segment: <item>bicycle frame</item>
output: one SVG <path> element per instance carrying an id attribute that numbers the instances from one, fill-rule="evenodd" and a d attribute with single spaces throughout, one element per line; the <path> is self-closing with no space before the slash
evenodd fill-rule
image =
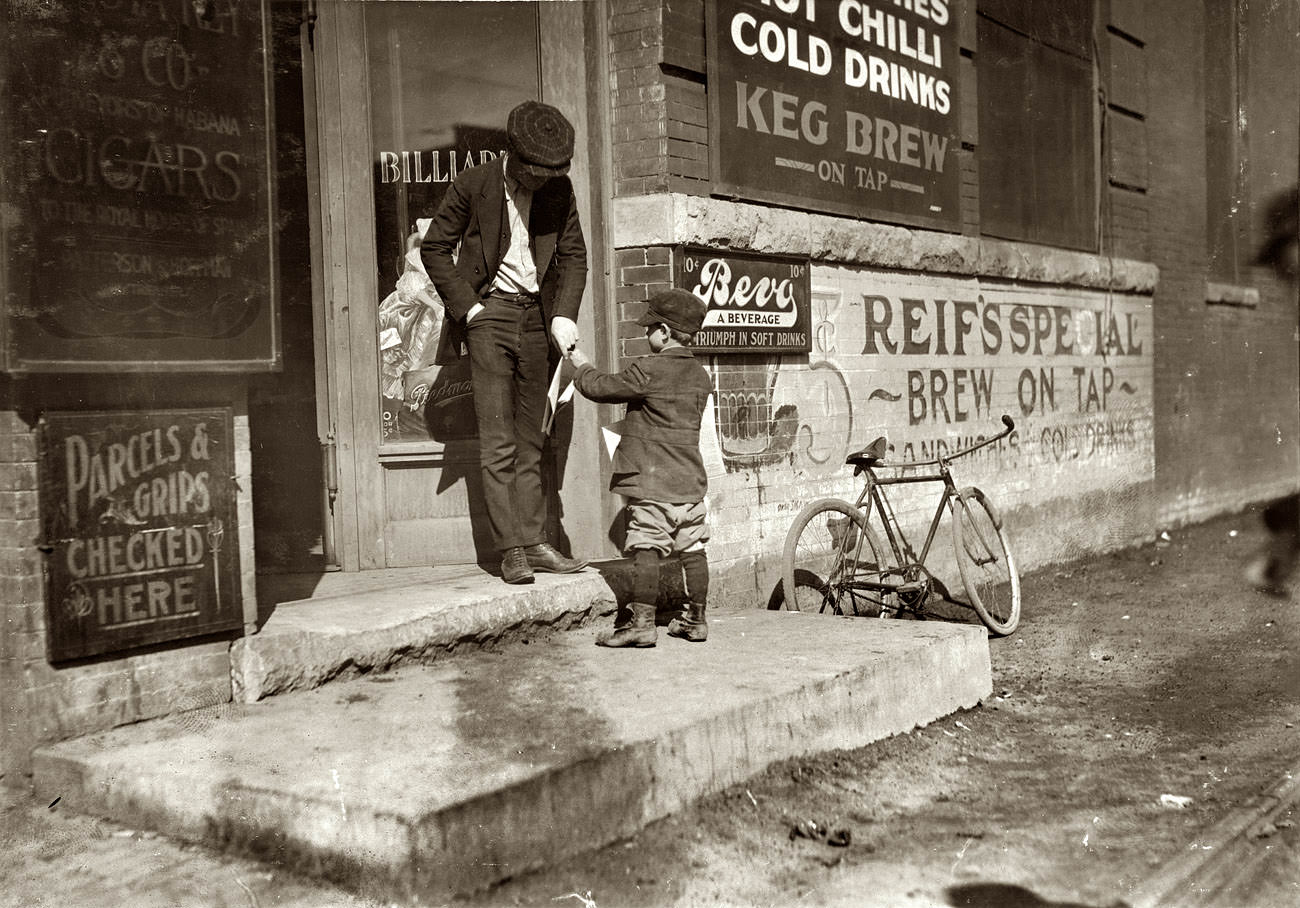
<path id="1" fill-rule="evenodd" d="M 957 491 L 946 463 L 940 463 L 938 473 L 890 477 L 879 477 L 873 467 L 864 468 L 868 479 L 854 506 L 863 511 L 864 519 L 869 521 L 873 508 L 878 511 L 891 550 L 897 563 L 897 569 L 905 573 L 919 568 L 923 569 L 945 511 L 951 511 L 951 501 Z M 900 525 L 881 486 L 926 482 L 943 482 L 944 488 L 918 555 Z"/>
<path id="2" fill-rule="evenodd" d="M 878 510 L 896 566 L 878 566 L 879 580 L 850 579 L 843 584 L 852 596 L 855 589 L 882 593 L 899 593 L 912 589 L 919 590 L 922 572 L 928 581 L 938 580 L 925 565 L 945 511 L 953 512 L 953 499 L 959 494 L 948 463 L 1000 440 L 1014 432 L 1014 425 L 1008 416 L 1003 416 L 1004 430 L 996 435 L 947 456 L 939 456 L 931 460 L 903 463 L 876 462 L 863 464 L 859 470 L 867 475 L 864 486 L 853 507 L 863 513 L 864 524 L 868 526 L 873 508 Z M 882 486 L 940 482 L 944 487 L 919 554 L 914 549 L 902 529 Z M 933 472 L 882 477 L 875 472 L 878 467 L 904 470 L 934 466 Z M 859 533 L 853 553 L 852 565 L 861 565 L 862 548 L 868 534 Z M 888 575 L 899 575 L 896 581 Z"/>

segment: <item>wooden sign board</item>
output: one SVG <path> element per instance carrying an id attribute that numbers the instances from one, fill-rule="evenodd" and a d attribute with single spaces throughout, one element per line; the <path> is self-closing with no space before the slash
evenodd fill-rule
<path id="1" fill-rule="evenodd" d="M 10 371 L 253 371 L 278 367 L 280 352 L 277 302 L 274 164 L 267 2 L 173 0 L 150 3 L 53 1 L 43 4 L 0 2 L 1 77 L 7 86 L 0 104 L 0 199 L 7 215 L 0 236 L 0 287 L 3 291 L 3 367 Z"/>
<path id="2" fill-rule="evenodd" d="M 242 625 L 237 504 L 233 443 L 233 419 L 230 409 L 48 413 L 41 425 L 40 483 L 41 513 L 47 559 L 47 622 L 49 659 L 54 662 L 132 649 L 139 646 L 235 629 Z"/>
<path id="3" fill-rule="evenodd" d="M 958 34 L 964 4 L 951 0 L 899 3 L 845 3 L 827 0 L 719 0 L 705 4 L 708 41 L 709 131 L 711 174 L 716 194 L 862 218 L 955 231 L 960 229 L 960 53 Z"/>

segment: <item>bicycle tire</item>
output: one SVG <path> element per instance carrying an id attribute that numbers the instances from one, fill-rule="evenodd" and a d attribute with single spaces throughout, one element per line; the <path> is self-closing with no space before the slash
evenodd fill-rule
<path id="1" fill-rule="evenodd" d="M 851 576 L 860 579 L 874 572 L 881 572 L 888 563 L 888 550 L 868 524 L 863 514 L 850 503 L 837 499 L 819 499 L 804 507 L 790 527 L 783 547 L 781 590 L 772 607 L 796 611 L 809 611 L 814 604 L 817 612 L 855 616 L 887 616 L 893 613 L 888 595 L 839 588 L 835 582 Z M 865 536 L 866 546 L 861 555 L 872 559 L 867 564 L 845 565 L 845 559 L 857 549 L 858 532 Z M 836 538 L 836 525 L 851 526 L 857 531 Z"/>
<path id="2" fill-rule="evenodd" d="M 957 492 L 952 505 L 952 526 L 955 555 L 970 605 L 990 632 L 998 636 L 1009 636 L 1018 626 L 1021 613 L 1021 595 L 1019 575 L 1000 514 L 981 490 L 975 487 L 967 487 Z"/>

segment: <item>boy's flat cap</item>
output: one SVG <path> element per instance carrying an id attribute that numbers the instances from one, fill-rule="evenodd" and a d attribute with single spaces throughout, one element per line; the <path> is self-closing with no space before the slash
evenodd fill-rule
<path id="1" fill-rule="evenodd" d="M 672 289 L 657 294 L 649 299 L 646 312 L 636 321 L 639 326 L 647 326 L 662 323 L 678 331 L 692 335 L 700 330 L 707 311 L 707 305 L 694 294 L 682 289 Z"/>

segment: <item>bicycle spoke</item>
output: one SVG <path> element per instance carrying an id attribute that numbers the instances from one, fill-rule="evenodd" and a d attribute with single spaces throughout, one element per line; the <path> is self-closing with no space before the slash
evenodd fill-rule
<path id="1" fill-rule="evenodd" d="M 1007 634 L 1013 632 L 1019 620 L 1019 581 L 1005 536 L 990 505 L 979 490 L 970 489 L 963 492 L 954 502 L 952 514 L 954 522 L 954 541 L 961 573 L 970 603 L 987 626 L 996 633 Z"/>
<path id="2" fill-rule="evenodd" d="M 826 614 L 857 616 L 880 614 L 888 595 L 860 587 L 863 582 L 879 582 L 882 574 L 880 545 L 866 525 L 862 514 L 849 503 L 835 500 L 822 500 L 809 505 L 797 518 L 787 537 L 783 561 L 783 602 L 787 609 Z"/>

